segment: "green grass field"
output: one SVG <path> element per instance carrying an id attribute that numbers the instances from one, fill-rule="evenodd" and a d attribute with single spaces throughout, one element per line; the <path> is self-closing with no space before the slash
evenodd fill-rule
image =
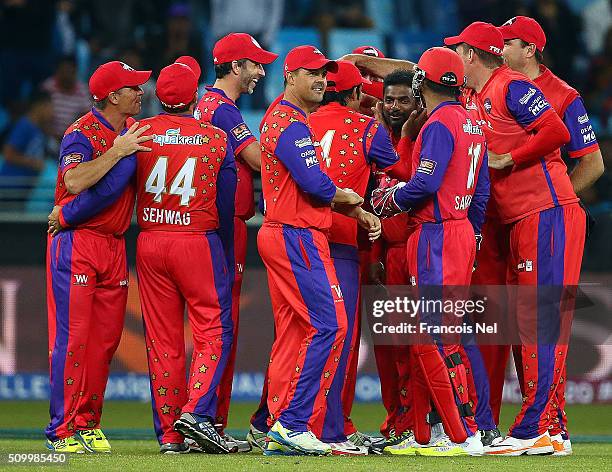
<path id="1" fill-rule="evenodd" d="M 343 470 L 360 471 L 383 470 L 387 471 L 408 468 L 419 471 L 440 470 L 467 471 L 499 469 L 504 470 L 538 471 L 557 470 L 612 470 L 612 407 L 604 405 L 588 406 L 581 405 L 568 407 L 575 454 L 569 457 L 530 457 L 508 458 L 489 457 L 477 458 L 435 458 L 374 456 L 358 458 L 338 457 L 265 457 L 255 453 L 225 456 L 198 455 L 160 456 L 152 431 L 150 406 L 144 403 L 126 402 L 109 402 L 105 407 L 103 427 L 112 443 L 113 451 L 111 455 L 87 455 L 69 458 L 70 468 L 77 470 L 136 470 L 167 471 L 171 468 L 187 469 L 198 467 L 210 468 L 216 471 L 273 469 L 278 470 Z M 42 429 L 47 421 L 48 405 L 42 402 L 0 402 L 0 460 L 6 460 L 6 454 L 13 452 L 45 452 Z M 362 431 L 375 432 L 383 416 L 383 407 L 378 404 L 356 404 L 354 410 L 353 418 Z M 233 403 L 230 415 L 229 432 L 238 436 L 244 436 L 250 415 L 255 407 L 253 403 Z M 502 428 L 507 428 L 518 405 L 506 405 L 503 410 Z M 0 471 L 6 468 L 0 462 Z"/>

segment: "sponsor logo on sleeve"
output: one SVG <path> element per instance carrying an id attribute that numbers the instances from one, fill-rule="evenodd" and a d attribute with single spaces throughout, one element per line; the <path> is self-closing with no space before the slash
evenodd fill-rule
<path id="1" fill-rule="evenodd" d="M 533 116 L 537 116 L 543 111 L 548 108 L 549 108 L 549 104 L 546 100 L 543 95 L 540 94 L 534 99 L 529 107 L 529 112 L 531 112 Z"/>
<path id="2" fill-rule="evenodd" d="M 83 154 L 79 153 L 72 153 L 63 157 L 63 162 L 65 167 L 71 164 L 79 163 L 83 162 L 84 158 Z"/>
<path id="3" fill-rule="evenodd" d="M 533 96 L 536 92 L 536 88 L 530 87 L 526 93 L 519 99 L 519 103 L 523 105 L 527 104 L 528 102 Z"/>
<path id="4" fill-rule="evenodd" d="M 429 175 L 433 175 L 434 172 L 437 164 L 435 161 L 428 159 L 423 158 L 420 162 L 416 172 L 419 172 L 424 173 Z"/>
<path id="5" fill-rule="evenodd" d="M 196 120 L 201 120 L 201 111 L 199 108 L 195 110 L 193 115 Z"/>
<path id="6" fill-rule="evenodd" d="M 577 120 L 579 124 L 584 124 L 588 122 L 589 120 L 588 114 L 586 113 L 577 117 Z"/>
<path id="7" fill-rule="evenodd" d="M 308 146 L 312 146 L 313 144 L 311 137 L 308 136 L 294 141 L 295 146 L 299 148 L 302 148 Z"/>
<path id="8" fill-rule="evenodd" d="M 238 125 L 231 129 L 231 132 L 234 137 L 237 141 L 240 141 L 252 135 L 249 129 L 245 123 L 242 123 Z"/>

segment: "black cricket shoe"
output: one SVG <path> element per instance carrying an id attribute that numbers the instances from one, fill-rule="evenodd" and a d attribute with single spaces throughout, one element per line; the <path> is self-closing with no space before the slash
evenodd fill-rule
<path id="1" fill-rule="evenodd" d="M 160 454 L 182 454 L 189 453 L 189 446 L 184 442 L 180 443 L 165 443 L 160 446 Z"/>
<path id="2" fill-rule="evenodd" d="M 487 447 L 493 445 L 503 439 L 499 429 L 496 428 L 491 430 L 480 430 L 480 436 L 483 446 Z"/>
<path id="3" fill-rule="evenodd" d="M 230 451 L 226 443 L 217 431 L 211 420 L 206 417 L 201 417 L 197 415 L 189 413 L 183 413 L 179 419 L 174 424 L 174 430 L 180 433 L 187 438 L 192 439 L 202 448 L 203 452 L 214 454 L 228 454 Z"/>

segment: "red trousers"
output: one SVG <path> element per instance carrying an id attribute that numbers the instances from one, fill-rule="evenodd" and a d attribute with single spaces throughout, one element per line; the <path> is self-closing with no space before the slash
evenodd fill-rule
<path id="1" fill-rule="evenodd" d="M 278 420 L 284 426 L 294 431 L 312 430 L 315 435 L 321 437 L 326 410 L 326 397 L 335 375 L 347 332 L 347 318 L 341 291 L 330 256 L 328 243 L 325 234 L 317 230 L 264 223 L 258 234 L 258 249 L 267 270 L 270 294 L 275 322 L 276 338 L 272 347 L 270 362 L 268 369 L 268 394 L 267 403 L 270 414 L 269 425 Z"/>
<path id="2" fill-rule="evenodd" d="M 578 284 L 585 240 L 586 215 L 577 203 L 556 207 L 531 215 L 513 224 L 510 230 L 510 252 L 507 281 L 509 285 L 538 286 L 537 295 L 526 300 L 520 294 L 513 308 L 516 312 L 521 340 L 521 358 L 519 378 L 522 382 L 523 403 L 521 409 L 509 431 L 510 435 L 520 438 L 533 438 L 549 430 L 553 435 L 564 430 L 564 400 L 565 367 L 568 345 L 568 338 L 574 306 L 575 288 Z"/>
<path id="3" fill-rule="evenodd" d="M 47 298 L 49 331 L 50 393 L 50 412 L 51 420 L 45 431 L 48 438 L 53 441 L 73 435 L 76 430 L 94 429 L 99 427 L 111 359 L 119 344 L 123 327 L 128 288 L 128 272 L 123 238 L 87 230 L 67 230 L 48 240 L 46 261 L 47 271 Z"/>
<path id="4" fill-rule="evenodd" d="M 172 429 L 173 423 L 184 411 L 214 418 L 217 408 L 217 389 L 231 353 L 234 328 L 232 323 L 231 302 L 231 282 L 221 241 L 217 233 L 213 231 L 206 233 L 187 233 L 147 231 L 139 233 L 137 247 L 137 265 L 140 299 L 142 307 L 152 396 L 154 426 L 159 443 L 182 442 L 183 437 Z M 184 339 L 184 321 L 185 307 L 193 336 L 193 351 L 188 378 L 186 371 L 186 357 Z"/>
<path id="5" fill-rule="evenodd" d="M 380 380 L 382 401 L 387 413 L 386 417 L 380 428 L 381 433 L 387 438 L 392 431 L 397 435 L 413 428 L 412 419 L 410 412 L 411 401 L 409 380 L 410 354 L 409 346 L 375 345 L 374 351 L 377 368 Z M 406 246 L 399 244 L 386 247 L 385 259 L 385 285 L 408 285 L 408 270 L 406 256 Z"/>
<path id="6" fill-rule="evenodd" d="M 227 425 L 230 404 L 238 341 L 240 301 L 240 295 L 246 261 L 247 241 L 247 225 L 245 221 L 235 216 L 234 221 L 234 252 L 235 266 L 234 279 L 232 287 L 232 320 L 234 328 L 234 340 L 228 362 L 219 385 L 217 394 L 218 398 L 215 422 L 223 431 Z"/>

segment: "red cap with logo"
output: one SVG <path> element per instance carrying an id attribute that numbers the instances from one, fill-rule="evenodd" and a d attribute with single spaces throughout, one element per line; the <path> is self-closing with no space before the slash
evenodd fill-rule
<path id="1" fill-rule="evenodd" d="M 125 63 L 118 61 L 113 61 L 100 65 L 94 72 L 90 78 L 89 83 L 89 89 L 92 96 L 95 101 L 99 101 L 107 98 L 110 93 L 118 90 L 124 87 L 140 86 L 149 80 L 152 71 L 136 71 Z"/>
<path id="2" fill-rule="evenodd" d="M 424 52 L 418 62 L 417 67 L 425 73 L 425 78 L 434 82 L 442 85 L 459 87 L 464 85 L 465 78 L 463 61 L 456 52 L 447 48 L 439 47 L 433 47 Z"/>
<path id="3" fill-rule="evenodd" d="M 369 46 L 365 45 L 367 46 L 361 46 L 356 48 L 351 52 L 354 54 L 361 54 L 370 56 L 374 57 L 385 58 L 385 56 L 381 50 L 373 46 Z"/>
<path id="4" fill-rule="evenodd" d="M 456 45 L 461 43 L 465 43 L 471 46 L 492 54 L 497 56 L 501 56 L 503 51 L 504 43 L 503 37 L 497 27 L 489 23 L 481 22 L 474 22 L 466 27 L 458 36 L 448 37 L 444 39 L 444 44 L 448 46 Z"/>
<path id="5" fill-rule="evenodd" d="M 260 64 L 268 64 L 274 61 L 278 56 L 277 54 L 264 50 L 254 38 L 248 34 L 244 33 L 230 33 L 217 41 L 213 49 L 213 60 L 214 64 L 221 64 L 234 61 L 234 60 L 247 59 Z"/>
<path id="6" fill-rule="evenodd" d="M 191 68 L 184 64 L 175 62 L 161 70 L 156 85 L 156 94 L 162 104 L 169 108 L 179 108 L 188 105 L 193 99 L 197 92 L 198 84 L 198 80 Z"/>
<path id="7" fill-rule="evenodd" d="M 326 58 L 320 50 L 313 46 L 309 45 L 301 45 L 290 50 L 285 59 L 284 68 L 284 74 L 286 77 L 287 73 L 302 68 L 312 70 L 319 69 L 326 66 L 328 72 L 337 72 L 338 68 L 337 63 L 334 61 Z"/>
<path id="8" fill-rule="evenodd" d="M 337 71 L 333 73 L 329 73 L 327 76 L 327 91 L 332 91 L 339 92 L 349 90 L 356 86 L 364 84 L 371 84 L 371 81 L 361 76 L 359 69 L 351 62 L 343 60 L 337 60 Z"/>
<path id="9" fill-rule="evenodd" d="M 546 44 L 546 37 L 542 28 L 538 22 L 532 18 L 524 16 L 517 16 L 505 22 L 502 26 L 498 28 L 502 35 L 504 40 L 520 39 L 528 43 L 533 43 L 540 52 L 542 52 Z"/>
<path id="10" fill-rule="evenodd" d="M 201 68 L 197 60 L 191 56 L 185 55 L 176 59 L 175 64 L 182 64 L 190 68 L 196 77 L 197 80 L 199 81 L 201 74 Z"/>

